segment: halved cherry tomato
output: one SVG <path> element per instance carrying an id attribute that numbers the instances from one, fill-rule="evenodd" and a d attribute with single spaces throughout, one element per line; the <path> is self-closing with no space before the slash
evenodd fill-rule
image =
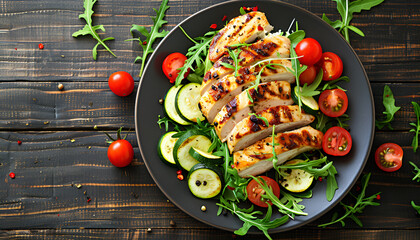
<path id="1" fill-rule="evenodd" d="M 324 52 L 322 55 L 321 59 L 317 65 L 319 65 L 323 70 L 323 80 L 329 81 L 334 80 L 340 77 L 343 71 L 343 65 L 342 61 L 340 57 L 334 53 L 330 52 Z"/>
<path id="2" fill-rule="evenodd" d="M 312 38 L 305 38 L 298 43 L 295 48 L 296 53 L 299 58 L 300 63 L 306 65 L 310 66 L 313 65 L 318 62 L 321 58 L 322 54 L 322 50 L 321 46 L 318 41 Z"/>
<path id="3" fill-rule="evenodd" d="M 378 167 L 382 170 L 388 172 L 392 172 L 397 170 L 401 168 L 402 164 L 403 152 L 402 148 L 398 145 L 394 143 L 387 143 L 383 144 L 376 150 L 375 155 L 375 161 Z"/>
<path id="4" fill-rule="evenodd" d="M 321 111 L 326 115 L 330 117 L 338 117 L 344 114 L 346 111 L 348 107 L 348 99 L 346 94 L 343 90 L 339 89 L 333 89 L 329 90 L 326 90 L 322 92 L 319 98 L 318 103 Z"/>
<path id="5" fill-rule="evenodd" d="M 306 82 L 308 86 L 309 85 L 312 84 L 316 77 L 317 73 L 317 69 L 313 64 L 312 66 L 308 66 L 308 67 L 304 72 L 303 71 L 299 77 L 299 82 L 302 87 Z"/>
<path id="6" fill-rule="evenodd" d="M 128 73 L 124 71 L 119 71 L 110 75 L 108 82 L 110 88 L 113 93 L 119 96 L 123 97 L 127 96 L 131 94 L 134 88 L 134 81 L 131 75 Z"/>
<path id="7" fill-rule="evenodd" d="M 350 134 L 348 131 L 341 127 L 336 126 L 327 130 L 327 131 L 324 135 L 322 142 L 322 145 L 324 152 L 330 155 L 335 156 L 343 156 L 347 154 L 351 149 L 352 145 L 352 139 Z"/>
<path id="8" fill-rule="evenodd" d="M 248 184 L 246 190 L 247 190 L 248 198 L 252 203 L 258 206 L 263 207 L 268 207 L 267 203 L 271 204 L 272 205 L 271 201 L 263 199 L 262 199 L 261 195 L 262 195 L 266 194 L 259 184 L 255 180 L 251 180 Z M 278 197 L 280 196 L 280 190 L 279 186 L 277 182 L 271 178 L 264 176 L 259 176 L 264 179 L 267 184 L 272 190 L 275 196 Z M 262 181 L 259 178 L 260 182 Z"/>
<path id="9" fill-rule="evenodd" d="M 180 53 L 176 52 L 167 56 L 164 60 L 162 65 L 162 69 L 164 73 L 170 81 L 170 83 L 174 83 L 180 71 L 181 70 L 177 70 L 182 67 L 187 59 L 187 57 Z M 188 69 L 188 71 L 184 74 L 184 78 L 188 76 L 190 69 Z"/>

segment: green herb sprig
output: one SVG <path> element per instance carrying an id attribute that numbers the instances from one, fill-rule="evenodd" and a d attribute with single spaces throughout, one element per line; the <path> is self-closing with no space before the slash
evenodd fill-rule
<path id="1" fill-rule="evenodd" d="M 413 129 L 411 129 L 410 132 L 415 132 L 415 136 L 413 138 L 412 143 L 413 151 L 416 152 L 418 147 L 418 137 L 420 129 L 420 107 L 418 103 L 416 102 L 412 102 L 413 107 L 416 115 L 417 121 L 416 123 L 411 123 L 409 124 L 415 128 Z"/>
<path id="2" fill-rule="evenodd" d="M 416 175 L 411 179 L 414 181 L 420 182 L 420 169 L 417 165 L 410 161 L 409 162 L 414 168 L 413 173 Z"/>
<path id="3" fill-rule="evenodd" d="M 183 79 L 186 72 L 190 69 L 194 71 L 194 65 L 195 63 L 196 69 L 200 69 L 203 65 L 206 70 L 211 64 L 210 60 L 208 60 L 208 52 L 210 44 L 213 38 L 217 31 L 212 31 L 205 34 L 204 36 L 195 38 L 194 39 L 189 36 L 180 25 L 180 28 L 184 33 L 187 37 L 189 39 L 195 44 L 187 50 L 188 51 L 186 55 L 187 59 L 184 65 L 179 69 L 180 71 L 177 77 L 175 82 L 175 86 L 179 85 Z"/>
<path id="4" fill-rule="evenodd" d="M 98 43 L 93 47 L 92 54 L 93 59 L 96 60 L 97 58 L 97 48 L 100 44 L 101 45 L 109 52 L 115 57 L 117 56 L 110 50 L 108 46 L 104 43 L 105 41 L 114 40 L 114 38 L 113 37 L 109 37 L 104 39 L 101 39 L 96 31 L 101 29 L 104 33 L 105 31 L 105 27 L 104 29 L 103 25 L 99 25 L 93 26 L 92 16 L 94 12 L 93 10 L 93 6 L 96 2 L 98 0 L 84 0 L 84 13 L 79 15 L 79 19 L 83 19 L 86 21 L 86 25 L 81 29 L 77 31 L 72 34 L 73 37 L 77 37 L 83 35 L 91 35 Z"/>
<path id="5" fill-rule="evenodd" d="M 357 201 L 354 205 L 352 204 L 348 205 L 340 201 L 340 205 L 342 205 L 345 210 L 345 214 L 342 217 L 338 218 L 338 214 L 334 214 L 331 222 L 323 224 L 317 226 L 320 227 L 325 227 L 336 223 L 340 223 L 344 228 L 345 224 L 344 220 L 348 218 L 352 220 L 361 227 L 363 226 L 362 222 L 357 217 L 355 214 L 362 213 L 366 206 L 378 206 L 381 204 L 374 201 L 380 193 L 377 193 L 369 197 L 365 197 L 366 191 L 371 174 L 370 172 L 362 177 L 362 186 L 360 194 L 356 196 L 350 193 L 350 195 Z"/>
<path id="6" fill-rule="evenodd" d="M 354 26 L 349 24 L 353 18 L 353 13 L 359 13 L 363 10 L 369 10 L 373 7 L 380 4 L 385 0 L 357 0 L 353 1 L 345 0 L 332 0 L 337 2 L 337 10 L 341 16 L 341 20 L 332 21 L 327 17 L 325 12 L 321 18 L 329 24 L 344 36 L 347 41 L 350 42 L 349 33 L 348 29 L 354 32 L 363 37 L 366 36 L 361 30 Z"/>
<path id="7" fill-rule="evenodd" d="M 156 13 L 156 17 L 151 17 L 153 21 L 153 24 L 150 29 L 150 33 L 144 26 L 133 24 L 130 31 L 133 36 L 136 31 L 147 38 L 143 41 L 140 37 L 132 39 L 128 39 L 125 41 L 138 41 L 143 50 L 142 56 L 137 56 L 134 62 L 141 61 L 141 66 L 139 76 L 142 76 L 146 61 L 149 54 L 153 53 L 154 49 L 152 47 L 153 44 L 157 39 L 165 37 L 169 32 L 165 30 L 159 31 L 162 27 L 168 21 L 162 19 L 165 17 L 165 12 L 171 7 L 167 6 L 169 0 L 163 0 L 158 10 L 154 9 Z"/>
<path id="8" fill-rule="evenodd" d="M 383 120 L 377 120 L 376 119 L 375 124 L 378 129 L 381 129 L 386 126 L 387 127 L 392 130 L 394 130 L 393 129 L 390 123 L 394 118 L 394 114 L 402 107 L 396 107 L 395 104 L 395 100 L 392 92 L 389 86 L 385 84 L 384 88 L 383 97 L 383 104 L 386 110 L 382 113 L 387 117 Z"/>
<path id="9" fill-rule="evenodd" d="M 419 215 L 420 213 L 420 206 L 416 205 L 413 200 L 412 202 L 411 200 L 411 203 L 412 207 L 416 210 Z"/>

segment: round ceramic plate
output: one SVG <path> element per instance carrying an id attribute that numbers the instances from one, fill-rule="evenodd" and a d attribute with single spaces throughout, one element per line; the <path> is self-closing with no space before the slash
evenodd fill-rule
<path id="1" fill-rule="evenodd" d="M 353 185 L 363 170 L 371 148 L 374 130 L 374 110 L 373 99 L 369 82 L 363 66 L 351 46 L 332 28 L 319 17 L 303 9 L 287 3 L 265 0 L 267 1 L 247 1 L 246 6 L 258 6 L 259 10 L 265 13 L 271 25 L 275 27 L 274 32 L 280 30 L 286 31 L 294 18 L 299 24 L 299 29 L 305 30 L 306 36 L 314 38 L 319 41 L 324 51 L 330 51 L 339 55 L 343 61 L 344 67 L 343 75 L 350 77 L 350 82 L 341 84 L 347 90 L 349 101 L 348 115 L 352 118 L 349 122 L 353 143 L 352 151 L 346 156 L 338 158 L 329 157 L 334 163 L 338 172 L 337 179 L 339 188 L 331 202 L 326 201 L 326 182 L 317 183 L 313 190 L 313 198 L 304 200 L 306 216 L 299 216 L 285 224 L 268 232 L 274 233 L 293 229 L 313 221 L 328 211 L 343 198 Z M 186 181 L 179 181 L 176 177 L 176 169 L 166 165 L 158 158 L 157 147 L 159 139 L 164 134 L 164 129 L 160 129 L 157 123 L 158 115 L 165 116 L 164 110 L 158 100 L 164 97 L 171 85 L 163 73 L 161 67 L 164 57 L 173 52 L 180 52 L 185 54 L 192 44 L 181 31 L 179 27 L 175 27 L 159 45 L 151 57 L 143 75 L 137 94 L 135 116 L 137 137 L 143 159 L 152 177 L 158 186 L 171 202 L 191 216 L 205 223 L 218 228 L 233 231 L 240 228 L 243 224 L 238 218 L 230 214 L 217 216 L 216 200 L 204 200 L 196 198 L 190 193 Z M 194 14 L 180 24 L 190 36 L 195 37 L 201 36 L 210 30 L 209 26 L 215 23 L 220 27 L 224 25 L 222 19 L 225 15 L 230 19 L 239 15 L 239 9 L 246 2 L 240 1 L 231 1 L 215 5 Z M 207 211 L 203 213 L 200 209 L 203 204 L 207 207 Z M 258 229 L 251 228 L 249 232 L 258 232 Z M 273 213 L 273 217 L 280 217 L 280 213 Z"/>

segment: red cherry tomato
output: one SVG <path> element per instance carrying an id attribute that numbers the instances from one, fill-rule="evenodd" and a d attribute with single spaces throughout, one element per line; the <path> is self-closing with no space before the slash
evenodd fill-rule
<path id="1" fill-rule="evenodd" d="M 316 77 L 317 73 L 317 69 L 313 64 L 312 66 L 308 66 L 308 67 L 304 72 L 303 71 L 299 77 L 299 82 L 302 87 L 306 82 L 308 86 L 309 85 L 312 84 Z"/>
<path id="2" fill-rule="evenodd" d="M 187 59 L 187 57 L 180 53 L 176 52 L 167 56 L 163 62 L 162 67 L 162 69 L 164 73 L 170 81 L 170 83 L 174 83 L 180 71 L 181 70 L 177 70 L 182 67 Z M 188 76 L 190 69 L 188 69 L 188 71 L 184 74 L 184 78 Z"/>
<path id="3" fill-rule="evenodd" d="M 322 145 L 324 152 L 330 155 L 335 156 L 343 156 L 347 154 L 351 149 L 352 145 L 352 140 L 351 136 L 349 132 L 343 128 L 336 126 L 327 130 L 327 131 L 324 135 L 322 143 Z"/>
<path id="4" fill-rule="evenodd" d="M 272 205 L 271 201 L 263 199 L 262 199 L 261 195 L 264 195 L 264 191 L 259 184 L 255 180 L 251 180 L 248 184 L 246 190 L 247 190 L 248 198 L 252 203 L 258 206 L 263 207 L 268 207 L 267 202 L 271 205 Z M 279 197 L 280 195 L 280 190 L 279 186 L 277 182 L 271 178 L 264 176 L 259 176 L 264 179 L 267 184 L 272 190 L 275 196 Z M 261 182 L 260 178 L 259 181 Z"/>
<path id="5" fill-rule="evenodd" d="M 321 46 L 318 41 L 312 38 L 305 38 L 296 45 L 295 49 L 297 56 L 300 56 L 299 60 L 301 64 L 307 65 L 309 66 L 313 65 L 318 62 L 321 58 L 322 54 L 322 50 Z"/>
<path id="6" fill-rule="evenodd" d="M 348 105 L 348 99 L 346 94 L 343 90 L 339 89 L 334 89 L 330 90 L 326 90 L 322 92 L 319 98 L 318 103 L 321 111 L 326 115 L 330 117 L 338 117 L 342 115 L 346 112 Z"/>
<path id="7" fill-rule="evenodd" d="M 110 88 L 113 93 L 119 96 L 123 97 L 127 96 L 131 94 L 134 88 L 134 81 L 131 75 L 128 73 L 124 71 L 120 71 L 114 73 L 109 76 L 108 83 Z"/>
<path id="8" fill-rule="evenodd" d="M 378 167 L 382 170 L 387 172 L 391 172 L 396 171 L 401 168 L 402 164 L 403 152 L 402 148 L 398 145 L 394 143 L 387 143 L 383 144 L 376 150 L 375 155 L 375 161 Z"/>
<path id="9" fill-rule="evenodd" d="M 329 81 L 334 80 L 338 78 L 342 75 L 343 69 L 343 65 L 342 61 L 340 57 L 334 53 L 330 52 L 324 52 L 322 55 L 321 59 L 318 64 L 322 69 L 323 71 L 323 80 Z"/>
<path id="10" fill-rule="evenodd" d="M 126 140 L 122 139 L 120 139 L 111 143 L 111 144 L 108 148 L 107 154 L 110 161 L 114 166 L 119 167 L 125 167 L 129 165 L 132 161 L 134 156 L 134 153 L 132 145 Z"/>

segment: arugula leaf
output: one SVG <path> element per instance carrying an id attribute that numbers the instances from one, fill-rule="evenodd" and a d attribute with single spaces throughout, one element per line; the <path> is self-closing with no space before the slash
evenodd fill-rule
<path id="1" fill-rule="evenodd" d="M 335 176 L 337 173 L 336 169 L 332 164 L 330 168 L 328 168 L 327 186 L 326 193 L 327 200 L 330 201 L 332 200 L 335 194 L 335 192 L 338 188 L 338 185 Z"/>
<path id="2" fill-rule="evenodd" d="M 291 45 L 294 49 L 298 43 L 305 38 L 305 32 L 302 30 L 298 30 L 294 32 L 289 35 L 288 34 L 288 39 L 289 38 L 291 42 Z"/>
<path id="3" fill-rule="evenodd" d="M 408 162 L 414 167 L 414 171 L 412 172 L 416 175 L 412 178 L 413 181 L 417 180 L 415 181 L 420 182 L 420 169 L 417 165 L 410 161 Z"/>
<path id="4" fill-rule="evenodd" d="M 416 152 L 418 147 L 418 137 L 420 129 L 420 107 L 418 103 L 414 102 L 412 102 L 412 103 L 417 120 L 417 123 L 411 123 L 409 124 L 415 128 L 413 129 L 411 129 L 410 132 L 415 132 L 415 136 L 413 138 L 412 143 L 413 151 Z"/>
<path id="5" fill-rule="evenodd" d="M 308 86 L 306 82 L 302 88 L 301 86 L 300 95 L 301 96 L 310 97 L 315 96 L 320 94 L 321 92 L 317 90 L 318 87 L 322 81 L 323 73 L 323 72 L 324 71 L 320 70 L 315 78 L 313 83 L 312 84 Z"/>
<path id="6" fill-rule="evenodd" d="M 292 69 L 291 69 L 287 67 L 287 68 L 290 72 L 294 74 L 296 82 L 296 86 L 300 86 L 299 82 L 299 75 L 307 69 L 307 66 L 305 65 L 301 65 L 298 59 L 298 57 L 293 47 L 290 50 L 290 56 L 292 65 Z M 301 108 L 302 104 L 301 95 L 301 91 L 300 87 L 298 89 L 298 94 L 297 94 L 299 109 Z"/>
<path id="7" fill-rule="evenodd" d="M 337 79 L 332 81 L 328 81 L 326 84 L 325 82 L 324 86 L 320 89 L 317 90 L 321 90 L 323 91 L 327 89 L 336 89 L 336 88 L 340 89 L 344 91 L 346 91 L 346 90 L 335 84 L 340 81 L 350 82 L 348 81 L 350 81 L 349 77 L 345 76 L 342 76 Z"/>
<path id="8" fill-rule="evenodd" d="M 337 223 L 341 223 L 344 228 L 345 224 L 344 219 L 349 218 L 353 220 L 357 224 L 362 227 L 362 222 L 357 218 L 355 214 L 362 213 L 366 206 L 378 206 L 381 204 L 374 201 L 380 193 L 377 193 L 369 197 L 365 197 L 366 188 L 367 188 L 371 173 L 368 173 L 362 177 L 362 188 L 360 194 L 356 196 L 350 193 L 350 195 L 357 201 L 354 205 L 352 204 L 348 205 L 342 202 L 339 203 L 345 208 L 345 214 L 341 217 L 337 219 L 337 214 L 334 214 L 331 222 L 323 224 L 317 226 L 320 227 L 325 227 Z"/>
<path id="9" fill-rule="evenodd" d="M 139 37 L 134 39 L 129 39 L 125 41 L 139 41 L 139 45 L 143 48 L 143 52 L 142 56 L 137 56 L 134 62 L 141 61 L 141 67 L 140 71 L 139 76 L 143 76 L 142 75 L 147 58 L 150 53 L 153 53 L 154 50 L 152 46 L 156 39 L 165 37 L 169 32 L 165 30 L 159 31 L 162 26 L 168 22 L 162 19 L 165 17 L 165 12 L 171 7 L 167 6 L 169 0 L 163 0 L 158 10 L 154 9 L 156 13 L 156 17 L 151 17 L 153 21 L 153 24 L 150 29 L 150 33 L 144 26 L 138 26 L 140 25 L 133 24 L 130 30 L 131 34 L 134 35 L 134 32 L 137 31 L 147 39 L 143 40 Z"/>
<path id="10" fill-rule="evenodd" d="M 412 207 L 416 210 L 419 215 L 420 213 L 420 206 L 416 205 L 413 200 L 412 202 L 411 200 L 411 203 Z"/>
<path id="11" fill-rule="evenodd" d="M 238 75 L 238 70 L 240 67 L 239 63 L 241 60 L 240 61 L 239 56 L 242 51 L 242 49 L 238 48 L 234 50 L 228 49 L 229 56 L 233 59 L 234 63 L 234 76 L 237 77 Z"/>
<path id="12" fill-rule="evenodd" d="M 79 15 L 79 19 L 83 19 L 86 21 L 86 25 L 81 29 L 73 33 L 72 36 L 75 37 L 87 35 L 91 35 L 98 42 L 94 47 L 92 51 L 92 56 L 95 61 L 97 58 L 97 48 L 100 44 L 101 45 L 109 52 L 115 57 L 117 56 L 109 49 L 109 47 L 103 42 L 110 40 L 114 40 L 114 38 L 113 37 L 109 37 L 102 40 L 96 31 L 101 29 L 104 33 L 105 32 L 105 28 L 101 25 L 92 26 L 92 16 L 94 12 L 93 10 L 93 6 L 96 2 L 98 0 L 84 0 L 84 13 Z"/>
<path id="13" fill-rule="evenodd" d="M 396 107 L 395 104 L 395 100 L 392 92 L 389 86 L 385 84 L 384 88 L 383 99 L 383 104 L 386 110 L 382 113 L 386 115 L 386 119 L 379 121 L 381 120 L 377 120 L 376 119 L 375 124 L 378 129 L 381 129 L 386 126 L 390 129 L 393 130 L 393 129 L 390 123 L 394 118 L 394 114 L 402 107 Z"/>
<path id="14" fill-rule="evenodd" d="M 339 117 L 333 118 L 327 116 L 321 112 L 318 112 L 315 116 L 317 120 L 317 121 L 312 123 L 311 125 L 315 128 L 323 132 L 324 133 L 330 128 L 337 125 L 343 128 L 346 128 L 350 125 L 346 123 L 350 119 L 348 115 L 344 114 Z"/>
<path id="15" fill-rule="evenodd" d="M 186 55 L 187 59 L 184 65 L 179 69 L 180 71 L 177 77 L 175 82 L 175 86 L 178 86 L 181 82 L 186 72 L 190 69 L 194 71 L 193 66 L 195 62 L 196 68 L 200 68 L 204 63 L 204 69 L 207 69 L 211 64 L 210 60 L 207 60 L 208 56 L 207 55 L 209 47 L 214 35 L 218 32 L 216 31 L 208 32 L 202 37 L 198 37 L 193 39 L 186 33 L 184 29 L 180 26 L 180 28 L 184 33 L 195 45 L 189 48 Z"/>
<path id="16" fill-rule="evenodd" d="M 354 26 L 349 24 L 353 18 L 353 13 L 359 13 L 363 10 L 369 10 L 373 7 L 380 4 L 385 0 L 356 0 L 351 2 L 348 0 L 332 0 L 337 2 L 337 10 L 341 16 L 341 20 L 332 21 L 327 17 L 325 13 L 323 14 L 322 19 L 325 21 L 343 35 L 348 42 L 350 42 L 348 29 L 363 37 L 365 36 L 361 30 Z"/>

